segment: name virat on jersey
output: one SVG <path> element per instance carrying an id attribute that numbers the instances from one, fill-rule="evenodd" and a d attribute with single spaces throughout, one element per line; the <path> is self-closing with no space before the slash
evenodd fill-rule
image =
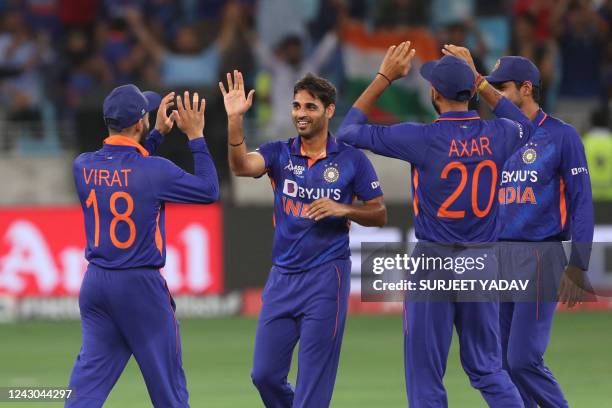
<path id="1" fill-rule="evenodd" d="M 89 169 L 83 166 L 83 176 L 85 184 L 88 185 L 93 184 L 94 186 L 119 187 L 129 187 L 129 173 L 133 170 L 129 169 L 115 169 L 111 170 L 105 169 L 94 169 L 96 168 Z"/>

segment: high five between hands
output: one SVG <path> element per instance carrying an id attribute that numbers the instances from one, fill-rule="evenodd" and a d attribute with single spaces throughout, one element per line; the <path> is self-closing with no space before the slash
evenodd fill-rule
<path id="1" fill-rule="evenodd" d="M 168 111 L 174 104 L 175 92 L 171 92 L 164 96 L 159 106 L 155 124 L 155 129 L 164 135 L 169 133 L 175 122 L 180 130 L 184 132 L 191 141 L 203 136 L 205 104 L 205 99 L 200 97 L 196 91 L 191 97 L 188 91 L 184 91 L 182 99 L 180 95 L 176 96 L 176 108 L 168 116 Z"/>

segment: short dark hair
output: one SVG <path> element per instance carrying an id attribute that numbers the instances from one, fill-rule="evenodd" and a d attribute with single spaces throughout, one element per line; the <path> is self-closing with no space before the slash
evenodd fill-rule
<path id="1" fill-rule="evenodd" d="M 539 84 L 532 84 L 532 97 L 533 99 L 536 103 L 540 104 L 541 98 L 541 93 Z M 518 89 L 520 89 L 523 84 L 523 82 L 519 81 L 513 81 Z"/>
<path id="2" fill-rule="evenodd" d="M 310 93 L 314 97 L 320 99 L 325 108 L 332 104 L 336 104 L 336 89 L 332 83 L 325 79 L 311 73 L 308 73 L 294 85 L 294 96 L 300 91 L 304 90 Z"/>

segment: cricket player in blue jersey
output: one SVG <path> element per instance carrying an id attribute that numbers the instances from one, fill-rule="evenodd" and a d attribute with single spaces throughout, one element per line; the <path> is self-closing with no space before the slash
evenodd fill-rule
<path id="1" fill-rule="evenodd" d="M 594 219 L 591 187 L 584 147 L 575 128 L 543 112 L 538 103 L 540 91 L 540 74 L 538 68 L 528 59 L 518 56 L 507 56 L 501 58 L 486 80 L 498 89 L 527 115 L 538 129 L 531 137 L 528 143 L 509 158 L 502 172 L 500 195 L 500 240 L 524 244 L 503 246 L 502 267 L 514 270 L 542 270 L 551 286 L 559 281 L 553 277 L 562 276 L 560 287 L 554 287 L 554 293 L 559 289 L 559 299 L 571 307 L 584 298 L 585 272 L 588 268 L 594 229 Z M 526 408 L 547 407 L 563 408 L 569 406 L 554 376 L 544 363 L 543 357 L 549 341 L 557 302 L 550 298 L 542 299 L 537 298 L 527 302 L 503 302 L 500 307 L 500 319 L 505 366 L 520 391 Z M 445 47 L 451 53 L 466 60 L 476 71 L 468 49 L 449 45 Z M 568 265 L 561 242 L 572 238 L 572 251 Z M 500 109 L 496 114 L 512 119 L 516 117 L 516 111 Z M 536 242 L 548 242 L 552 245 L 537 245 Z"/>
<path id="2" fill-rule="evenodd" d="M 347 311 L 350 281 L 349 221 L 353 221 L 366 226 L 383 226 L 386 222 L 386 213 L 381 190 L 374 168 L 363 152 L 337 141 L 328 131 L 329 121 L 334 114 L 336 92 L 332 83 L 309 74 L 295 84 L 292 115 L 298 135 L 287 140 L 264 143 L 254 152 L 248 153 L 242 128 L 243 116 L 252 104 L 253 90 L 245 97 L 243 76 L 236 70 L 233 75 L 227 74 L 228 90 L 220 83 L 228 116 L 229 160 L 232 171 L 238 176 L 257 177 L 267 173 L 271 180 L 274 196 L 274 212 L 275 232 L 272 257 L 273 266 L 263 292 L 263 304 L 256 333 L 252 379 L 266 407 L 323 408 L 329 406 L 335 381 Z M 293 350 L 299 340 L 297 384 L 295 388 L 287 381 Z M 364 204 L 353 204 L 354 196 Z"/>
<path id="3" fill-rule="evenodd" d="M 114 89 L 105 99 L 103 109 L 109 134 L 100 150 L 82 154 L 74 160 L 73 170 L 77 192 L 83 209 L 87 244 L 85 255 L 89 263 L 81 288 L 79 302 L 82 326 L 82 346 L 73 368 L 69 383 L 74 395 L 66 402 L 66 407 L 101 407 L 132 354 L 140 367 L 152 402 L 155 407 L 188 407 L 188 394 L 182 364 L 179 326 L 174 313 L 175 305 L 159 269 L 165 264 L 165 202 L 210 203 L 218 200 L 219 190 L 217 175 L 203 136 L 205 101 L 195 93 L 192 99 L 187 92 L 176 98 L 176 109 L 168 116 L 167 111 L 175 95 L 169 94 L 163 100 L 153 92 L 142 93 L 135 85 L 125 85 Z M 138 143 L 148 131 L 149 112 L 158 108 L 156 127 L 145 143 L 151 151 L 175 123 L 187 135 L 194 159 L 195 174 L 187 173 L 166 159 L 150 156 L 150 152 Z"/>
<path id="4" fill-rule="evenodd" d="M 367 124 L 367 113 L 389 85 L 409 72 L 416 51 L 406 42 L 389 49 L 374 80 L 354 104 L 338 132 L 338 140 L 386 156 L 411 162 L 414 221 L 415 234 L 419 241 L 445 243 L 493 242 L 497 240 L 498 177 L 506 159 L 523 145 L 533 130 L 531 123 L 512 103 L 487 84 L 480 90 L 487 102 L 497 109 L 513 109 L 517 111 L 517 122 L 506 119 L 481 120 L 476 111 L 468 111 L 468 102 L 474 93 L 476 78 L 468 64 L 459 58 L 448 56 L 424 64 L 419 71 L 431 84 L 431 100 L 440 117 L 433 124 L 404 123 L 388 126 Z M 503 370 L 499 326 L 499 302 L 410 301 L 408 296 L 405 303 L 404 346 L 407 394 L 410 407 L 446 407 L 448 403 L 443 380 L 454 325 L 459 336 L 461 361 L 473 387 L 479 390 L 490 407 L 522 407 L 523 403 L 507 372 Z"/>

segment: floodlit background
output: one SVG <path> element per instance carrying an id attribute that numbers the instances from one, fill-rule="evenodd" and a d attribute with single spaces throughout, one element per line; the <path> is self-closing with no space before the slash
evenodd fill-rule
<path id="1" fill-rule="evenodd" d="M 168 260 L 163 272 L 177 300 L 183 338 L 185 367 L 193 407 L 253 407 L 261 404 L 249 376 L 259 296 L 270 266 L 272 234 L 272 196 L 268 180 L 232 178 L 227 164 L 226 119 L 217 83 L 230 69 L 241 69 L 249 87 L 256 89 L 256 101 L 247 118 L 247 143 L 251 149 L 266 141 L 294 136 L 290 113 L 293 83 L 309 71 L 331 79 L 340 93 L 332 130 L 377 70 L 387 46 L 410 39 L 417 49 L 417 62 L 411 74 L 388 89 L 371 118 L 384 124 L 405 120 L 428 122 L 435 117 L 429 101 L 429 86 L 418 74 L 419 64 L 440 57 L 441 43 L 469 46 L 481 72 L 488 73 L 501 55 L 526 55 L 539 66 L 542 76 L 542 108 L 574 125 L 583 137 L 594 191 L 597 241 L 612 242 L 612 132 L 610 128 L 610 97 L 612 93 L 612 1 L 564 0 L 241 0 L 0 0 L 0 326 L 0 386 L 65 386 L 80 345 L 77 296 L 85 265 L 83 226 L 71 175 L 71 160 L 82 151 L 97 150 L 106 134 L 101 111 L 102 99 L 115 86 L 133 81 L 142 89 L 160 92 L 192 90 L 207 98 L 205 136 L 217 165 L 222 187 L 222 202 L 209 206 L 170 206 L 167 216 Z M 353 226 L 350 239 L 353 252 L 352 314 L 348 320 L 333 407 L 405 407 L 400 303 L 362 303 L 359 299 L 360 241 L 409 241 L 412 231 L 409 164 L 370 155 L 380 177 L 389 211 L 389 224 L 382 229 Z M 557 314 L 547 361 L 563 386 L 571 407 L 600 407 L 612 405 L 609 389 L 612 360 L 612 301 L 606 297 L 577 311 Z M 108 400 L 108 407 L 150 407 L 143 381 L 133 360 Z M 455 345 L 446 377 L 451 407 L 482 407 L 484 403 L 461 370 Z M 596 246 L 590 278 L 598 287 L 612 291 L 612 244 Z M 193 164 L 185 136 L 176 130 L 167 136 L 159 152 L 190 172 Z M 475 100 L 471 103 L 487 118 L 491 112 Z"/>

